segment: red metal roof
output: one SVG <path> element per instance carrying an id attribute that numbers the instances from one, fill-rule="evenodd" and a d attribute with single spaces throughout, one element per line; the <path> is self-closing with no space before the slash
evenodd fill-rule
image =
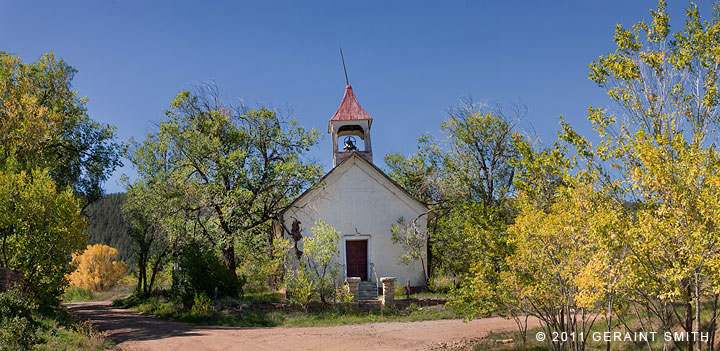
<path id="1" fill-rule="evenodd" d="M 348 83 L 340 106 L 334 115 L 331 119 L 331 121 L 348 120 L 368 120 L 372 121 L 372 119 L 366 111 L 361 107 L 356 98 L 353 92 L 352 88 Z"/>

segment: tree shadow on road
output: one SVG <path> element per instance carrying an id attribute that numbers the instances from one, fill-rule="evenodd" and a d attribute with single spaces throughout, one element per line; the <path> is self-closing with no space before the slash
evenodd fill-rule
<path id="1" fill-rule="evenodd" d="M 68 311 L 79 318 L 88 321 L 97 329 L 108 333 L 108 338 L 117 344 L 127 341 L 136 341 L 157 340 L 165 338 L 181 336 L 199 336 L 204 335 L 206 331 L 225 329 L 225 327 L 213 327 L 193 325 L 181 322 L 167 320 L 152 316 L 142 315 L 132 311 L 111 306 L 106 302 L 87 303 L 67 304 Z M 233 328 L 239 330 L 258 329 L 253 327 Z"/>

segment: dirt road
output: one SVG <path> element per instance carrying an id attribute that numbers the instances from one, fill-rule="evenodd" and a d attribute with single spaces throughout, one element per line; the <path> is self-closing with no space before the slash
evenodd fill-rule
<path id="1" fill-rule="evenodd" d="M 88 320 L 99 329 L 107 332 L 108 337 L 116 343 L 119 350 L 307 350 L 441 350 L 465 341 L 479 339 L 486 336 L 489 332 L 510 331 L 516 329 L 513 321 L 500 318 L 487 318 L 465 323 L 461 320 L 442 320 L 407 323 L 393 322 L 323 327 L 313 327 L 291 328 L 286 327 L 266 328 L 239 328 L 195 326 L 180 322 L 175 322 L 138 314 L 132 311 L 112 307 L 107 300 L 103 302 L 79 303 L 67 305 L 71 313 Z"/>

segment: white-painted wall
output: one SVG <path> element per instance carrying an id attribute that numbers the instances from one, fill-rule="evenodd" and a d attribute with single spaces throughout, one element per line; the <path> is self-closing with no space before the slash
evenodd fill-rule
<path id="1" fill-rule="evenodd" d="M 312 235 L 311 228 L 317 220 L 321 219 L 341 233 L 340 262 L 345 270 L 345 241 L 368 239 L 368 267 L 372 262 L 379 277 L 397 277 L 397 284 L 405 286 L 409 277 L 412 286 L 424 286 L 423 267 L 419 261 L 409 265 L 399 264 L 399 258 L 403 252 L 403 245 L 391 243 L 391 227 L 401 217 L 410 220 L 420 217 L 418 224 L 424 231 L 427 221 L 426 207 L 416 201 L 377 170 L 355 155 L 337 167 L 318 187 L 305 195 L 283 214 L 285 228 L 291 228 L 294 219 L 300 220 L 303 239 Z M 372 272 L 368 270 L 368 278 L 373 279 Z"/>

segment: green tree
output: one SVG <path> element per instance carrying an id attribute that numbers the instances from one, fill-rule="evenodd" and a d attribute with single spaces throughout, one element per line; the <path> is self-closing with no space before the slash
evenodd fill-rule
<path id="1" fill-rule="evenodd" d="M 133 242 L 138 278 L 136 292 L 144 297 L 151 293 L 158 274 L 165 263 L 167 263 L 172 253 L 172 238 L 168 233 L 173 230 L 173 224 L 176 220 L 172 215 L 172 210 L 168 205 L 160 192 L 166 188 L 156 187 L 140 181 L 127 185 L 127 198 L 122 208 L 129 226 L 126 232 Z"/>
<path id="2" fill-rule="evenodd" d="M 479 259 L 490 259 L 498 272 L 504 261 L 504 251 L 492 249 L 502 247 L 506 241 L 504 229 L 514 216 L 512 201 L 508 197 L 511 193 L 515 170 L 512 160 L 517 157 L 518 152 L 516 144 L 523 139 L 515 130 L 514 124 L 499 109 L 493 110 L 485 109 L 467 98 L 457 107 L 449 110 L 450 118 L 442 124 L 443 139 L 427 135 L 420 138 L 418 151 L 407 158 L 399 154 L 390 154 L 386 158 L 390 176 L 415 196 L 428 203 L 435 214 L 436 220 L 431 222 L 429 240 L 432 256 L 429 260 L 436 274 L 459 276 L 469 271 L 472 262 Z"/>
<path id="3" fill-rule="evenodd" d="M 70 85 L 76 70 L 51 54 L 43 55 L 37 62 L 27 63 L 8 53 L 0 52 L 0 180 L 2 189 L 0 209 L 0 234 L 3 244 L 0 266 L 20 270 L 25 274 L 26 288 L 34 297 L 44 303 L 54 303 L 67 283 L 65 276 L 69 271 L 70 253 L 84 249 L 87 238 L 83 233 L 85 222 L 80 216 L 83 209 L 102 195 L 102 184 L 120 162 L 113 127 L 99 124 L 89 118 L 85 107 L 86 99 L 80 99 Z"/>
<path id="4" fill-rule="evenodd" d="M 532 232 L 519 231 L 521 233 L 505 234 L 508 239 L 504 241 L 487 242 L 485 246 L 497 253 L 491 257 L 502 257 L 503 261 L 500 271 L 492 259 L 477 259 L 472 262 L 469 271 L 464 275 L 460 287 L 452 291 L 453 299 L 449 304 L 453 309 L 471 319 L 479 315 L 488 315 L 495 313 L 513 318 L 525 339 L 527 328 L 527 315 L 538 315 L 537 311 L 532 310 L 533 305 L 528 296 L 523 296 L 524 284 L 530 281 L 516 274 L 520 268 L 516 266 L 518 259 L 529 259 L 517 257 L 518 246 L 536 244 L 523 242 L 516 237 L 524 233 L 526 239 L 533 239 Z M 516 145 L 518 156 L 511 161 L 516 168 L 514 182 L 519 194 L 514 204 L 520 212 L 519 217 L 515 218 L 515 225 L 525 217 L 533 214 L 538 221 L 542 219 L 541 214 L 547 213 L 556 200 L 556 193 L 559 188 L 565 187 L 568 177 L 568 170 L 572 167 L 572 163 L 565 155 L 565 151 L 559 144 L 554 148 L 536 152 L 528 142 L 520 141 Z M 463 230 L 478 239 L 486 235 L 481 233 L 484 229 L 469 223 Z M 555 307 L 548 311 L 557 311 Z M 528 224 L 535 223 L 529 219 Z"/>
<path id="5" fill-rule="evenodd" d="M 276 112 L 263 108 L 254 110 L 241 106 L 223 104 L 215 87 L 207 86 L 194 92 L 184 91 L 177 95 L 156 133 L 152 134 L 141 144 L 135 143 L 130 147 L 128 156 L 136 167 L 139 175 L 138 179 L 150 188 L 160 188 L 167 205 L 176 210 L 172 213 L 191 235 L 196 235 L 221 250 L 227 268 L 236 275 L 238 241 L 261 235 L 266 235 L 268 246 L 273 244 L 269 223 L 289 202 L 320 177 L 320 166 L 306 159 L 306 152 L 317 142 L 319 135 L 316 130 L 307 131 L 294 120 L 279 117 Z"/>
<path id="6" fill-rule="evenodd" d="M 27 291 L 36 299 L 44 303 L 55 303 L 67 285 L 66 275 L 70 272 L 69 264 L 72 252 L 83 251 L 88 238 L 84 233 L 85 223 L 80 214 L 81 208 L 78 200 L 69 186 L 60 192 L 46 171 L 35 170 L 31 172 L 0 170 L 0 267 L 7 267 L 23 272 Z"/>
<path id="7" fill-rule="evenodd" d="M 30 63 L 22 62 L 18 57 L 0 51 L 0 99 L 2 105 L 0 115 L 0 163 L 4 163 L 11 157 L 20 169 L 29 170 L 36 168 L 49 170 L 49 175 L 61 190 L 69 185 L 82 200 L 83 209 L 103 195 L 102 184 L 119 165 L 119 146 L 115 141 L 114 127 L 98 123 L 87 117 L 86 98 L 79 98 L 77 92 L 73 91 L 71 83 L 77 71 L 63 60 L 57 60 L 52 53 L 43 55 L 38 61 Z"/>

